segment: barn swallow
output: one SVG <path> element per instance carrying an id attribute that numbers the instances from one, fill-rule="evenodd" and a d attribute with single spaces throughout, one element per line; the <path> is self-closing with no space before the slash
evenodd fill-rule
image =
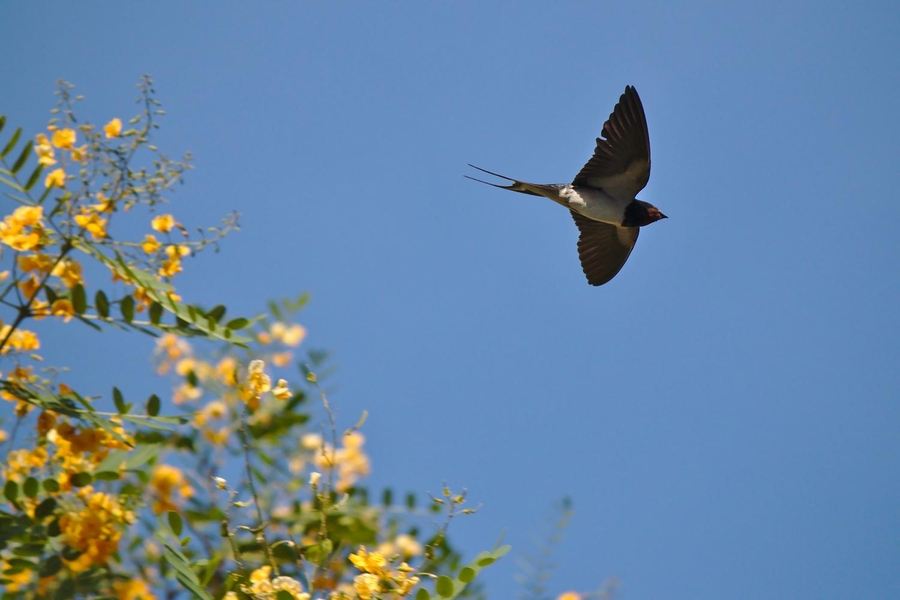
<path id="1" fill-rule="evenodd" d="M 637 199 L 636 195 L 647 185 L 650 172 L 650 149 L 648 129 L 642 104 L 634 87 L 628 85 L 603 127 L 593 155 L 570 184 L 534 184 L 503 176 L 469 164 L 473 168 L 513 183 L 501 185 L 466 176 L 470 179 L 496 187 L 526 194 L 546 197 L 569 209 L 579 231 L 578 251 L 582 267 L 589 284 L 599 286 L 609 282 L 621 269 L 628 258 L 638 238 L 640 228 L 667 217 L 651 204 Z"/>

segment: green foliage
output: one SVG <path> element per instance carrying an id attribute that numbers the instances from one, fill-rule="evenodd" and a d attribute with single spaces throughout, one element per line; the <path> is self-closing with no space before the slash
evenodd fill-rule
<path id="1" fill-rule="evenodd" d="M 376 503 L 363 483 L 371 468 L 361 432 L 367 414 L 340 433 L 322 384 L 333 374 L 326 353 L 313 350 L 297 355 L 306 331 L 294 320 L 309 296 L 269 303 L 268 313 L 252 318 L 230 315 L 224 303 L 208 309 L 182 301 L 174 284 L 186 258 L 212 246 L 236 227 L 236 217 L 225 218 L 222 226 L 201 231 L 197 240 L 171 214 L 146 215 L 149 231 L 141 240 L 110 234 L 124 210 L 156 212 L 189 167 L 189 157 L 171 160 L 150 141 L 162 114 L 149 77 L 139 83 L 141 112 L 123 124 L 114 118 L 101 128 L 78 121 L 71 85 L 60 83 L 49 131 L 26 140 L 20 127 L 0 143 L 0 186 L 14 205 L 0 228 L 5 273 L 0 281 L 0 304 L 9 311 L 0 324 L 1 395 L 14 413 L 5 418 L 9 460 L 2 471 L 5 505 L 0 512 L 0 581 L 6 598 L 164 597 L 169 598 L 298 598 L 299 590 L 336 599 L 374 597 L 454 598 L 479 594 L 476 575 L 507 552 L 508 546 L 483 553 L 467 564 L 446 539 L 451 520 L 476 511 L 465 506 L 465 494 L 444 493 L 428 502 L 385 489 Z M 63 382 L 65 370 L 41 364 L 38 335 L 25 327 L 39 317 L 61 324 L 72 321 L 102 332 L 110 327 L 157 337 L 157 372 L 173 378 L 173 397 L 135 395 L 113 385 L 108 398 L 80 393 Z M 103 285 L 85 279 L 82 261 L 105 268 L 116 283 Z M 313 424 L 310 398 L 318 398 L 328 418 L 325 426 Z M 440 528 L 431 526 L 435 514 L 445 517 Z M 7 131 L 6 116 L 0 116 L 0 137 Z M 38 164 L 28 167 L 33 152 Z"/>

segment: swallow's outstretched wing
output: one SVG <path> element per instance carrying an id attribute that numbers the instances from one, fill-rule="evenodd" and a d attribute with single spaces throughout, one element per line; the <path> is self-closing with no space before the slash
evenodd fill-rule
<path id="1" fill-rule="evenodd" d="M 611 280 L 621 269 L 627 260 L 638 238 L 640 229 L 636 227 L 622 227 L 589 219 L 574 211 L 570 212 L 580 232 L 578 244 L 578 251 L 584 274 L 591 285 L 600 286 Z"/>
<path id="2" fill-rule="evenodd" d="M 650 147 L 648 130 L 644 111 L 639 97 L 634 87 L 628 86 L 603 127 L 593 155 L 574 179 L 573 185 L 599 188 L 619 200 L 630 201 L 647 185 L 650 173 Z"/>

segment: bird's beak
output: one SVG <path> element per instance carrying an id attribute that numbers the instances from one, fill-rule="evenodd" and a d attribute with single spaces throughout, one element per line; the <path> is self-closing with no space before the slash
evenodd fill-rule
<path id="1" fill-rule="evenodd" d="M 669 218 L 661 212 L 659 213 L 660 219 L 664 219 Z"/>

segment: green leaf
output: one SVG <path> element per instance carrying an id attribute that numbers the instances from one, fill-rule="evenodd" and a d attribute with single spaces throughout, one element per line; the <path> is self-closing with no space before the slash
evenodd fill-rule
<path id="1" fill-rule="evenodd" d="M 204 312 L 196 307 L 186 305 L 174 299 L 169 295 L 174 289 L 171 285 L 160 280 L 158 276 L 128 264 L 120 254 L 116 253 L 115 259 L 109 257 L 88 240 L 79 239 L 74 241 L 78 248 L 91 255 L 120 277 L 143 289 L 150 300 L 160 303 L 164 309 L 176 316 L 176 325 L 163 328 L 164 330 L 181 329 L 183 335 L 203 335 L 208 338 L 224 340 L 232 344 L 244 347 L 252 341 L 250 337 L 236 336 L 228 329 L 216 324 L 210 324 Z"/>
<path id="2" fill-rule="evenodd" d="M 121 479 L 120 474 L 116 471 L 97 471 L 93 473 L 94 480 L 99 481 L 115 481 Z"/>
<path id="3" fill-rule="evenodd" d="M 18 141 L 22 131 L 21 126 L 15 130 L 10 140 L 4 148 L 0 153 L 0 159 L 5 158 L 12 150 L 15 146 Z"/>
<path id="4" fill-rule="evenodd" d="M 29 177 L 23 189 L 27 191 L 32 189 L 38 180 L 43 171 L 44 165 L 38 164 L 37 166 Z"/>
<path id="5" fill-rule="evenodd" d="M 51 497 L 47 497 L 35 509 L 34 515 L 36 519 L 41 520 L 52 514 L 55 510 L 57 506 L 57 501 Z"/>
<path id="6" fill-rule="evenodd" d="M 130 323 L 133 319 L 134 315 L 135 303 L 133 297 L 129 295 L 124 297 L 121 301 L 121 313 L 125 322 Z"/>
<path id="7" fill-rule="evenodd" d="M 75 592 L 75 583 L 74 579 L 68 578 L 64 578 L 57 589 L 54 599 L 57 600 L 66 600 L 70 598 L 74 598 Z"/>
<path id="8" fill-rule="evenodd" d="M 23 491 L 26 497 L 30 498 L 34 498 L 37 496 L 39 489 L 39 484 L 37 479 L 33 476 L 29 476 L 25 481 L 23 485 Z"/>
<path id="9" fill-rule="evenodd" d="M 160 409 L 160 398 L 155 394 L 150 396 L 147 402 L 147 414 L 150 416 L 158 416 Z"/>
<path id="10" fill-rule="evenodd" d="M 60 557 L 54 554 L 49 557 L 41 563 L 39 571 L 39 577 L 43 578 L 53 576 L 61 570 L 62 566 L 62 561 Z"/>
<path id="11" fill-rule="evenodd" d="M 382 502 L 385 507 L 391 507 L 393 503 L 393 491 L 389 488 L 385 488 L 383 492 L 382 498 Z"/>
<path id="12" fill-rule="evenodd" d="M 183 523 L 181 517 L 177 512 L 173 511 L 169 511 L 167 514 L 168 523 L 173 532 L 176 536 L 180 536 L 183 529 Z"/>
<path id="13" fill-rule="evenodd" d="M 95 307 L 99 316 L 106 318 L 109 316 L 109 303 L 106 294 L 102 290 L 98 290 L 98 291 L 95 295 Z"/>
<path id="14" fill-rule="evenodd" d="M 225 327 L 230 330 L 239 330 L 244 328 L 248 326 L 250 322 L 249 320 L 245 318 L 240 317 L 231 320 L 226 323 Z"/>
<path id="15" fill-rule="evenodd" d="M 189 418 L 183 417 L 145 416 L 143 415 L 122 415 L 123 420 L 138 424 L 149 428 L 164 431 L 173 431 L 176 427 L 189 422 Z"/>
<path id="16" fill-rule="evenodd" d="M 19 492 L 18 485 L 15 481 L 8 480 L 4 487 L 4 497 L 10 502 L 15 503 L 18 497 Z"/>
<path id="17" fill-rule="evenodd" d="M 85 290 L 82 284 L 77 284 L 71 291 L 72 302 L 75 312 L 79 314 L 83 314 L 87 308 L 87 303 Z"/>
<path id="18" fill-rule="evenodd" d="M 453 580 L 445 575 L 441 575 L 437 580 L 435 589 L 440 596 L 444 598 L 451 598 L 454 594 L 454 584 Z"/>
<path id="19" fill-rule="evenodd" d="M 224 305 L 218 305 L 214 307 L 214 308 L 207 312 L 207 317 L 212 320 L 216 323 L 221 320 L 225 313 L 227 309 Z"/>
<path id="20" fill-rule="evenodd" d="M 427 589 L 423 588 L 419 588 L 416 593 L 415 600 L 430 600 L 431 596 Z"/>
<path id="21" fill-rule="evenodd" d="M 0 115 L 0 132 L 2 132 L 2 130 L 5 124 L 6 120 L 6 119 L 5 115 Z"/>
<path id="22" fill-rule="evenodd" d="M 149 309 L 149 315 L 151 323 L 155 324 L 159 324 L 163 313 L 163 307 L 160 303 L 153 301 Z"/>
<path id="23" fill-rule="evenodd" d="M 92 475 L 87 472 L 81 472 L 75 474 L 71 476 L 69 480 L 71 484 L 75 487 L 83 487 L 88 485 L 92 483 L 93 479 Z"/>
<path id="24" fill-rule="evenodd" d="M 122 392 L 116 387 L 113 387 L 112 394 L 113 392 L 113 398 L 116 409 L 121 414 L 128 412 L 127 409 Z"/>
<path id="25" fill-rule="evenodd" d="M 469 583 L 474 580 L 476 574 L 475 570 L 469 567 L 465 567 L 460 570 L 458 577 L 458 579 L 464 583 Z"/>
<path id="26" fill-rule="evenodd" d="M 298 556 L 298 552 L 296 546 L 292 541 L 286 540 L 282 540 L 276 542 L 271 545 L 272 552 L 275 557 L 288 562 L 296 562 Z"/>
<path id="27" fill-rule="evenodd" d="M 60 487 L 59 482 L 55 479 L 50 478 L 46 479 L 42 482 L 42 486 L 44 490 L 50 493 L 55 493 L 59 491 Z"/>
<path id="28" fill-rule="evenodd" d="M 276 595 L 276 600 L 292 600 L 295 598 L 294 594 L 285 590 L 279 590 Z"/>
<path id="29" fill-rule="evenodd" d="M 23 148 L 19 156 L 13 165 L 11 169 L 11 174 L 16 174 L 26 163 L 28 158 L 32 151 L 32 148 L 30 144 L 26 144 Z"/>

